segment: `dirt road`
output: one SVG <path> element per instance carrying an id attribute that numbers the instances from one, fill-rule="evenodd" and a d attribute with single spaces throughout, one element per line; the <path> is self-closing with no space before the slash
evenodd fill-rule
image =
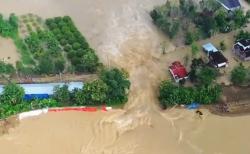
<path id="1" fill-rule="evenodd" d="M 151 9 L 156 5 L 164 3 L 164 0 L 79 0 L 70 1 L 66 0 L 13 0 L 11 1 L 1 0 L 0 10 L 4 13 L 16 12 L 18 14 L 22 14 L 31 12 L 44 17 L 50 17 L 60 15 L 70 15 L 76 23 L 76 24 L 97 51 L 102 61 L 108 66 L 117 66 L 125 69 L 129 72 L 132 85 L 129 97 L 129 101 L 123 110 L 116 110 L 106 113 L 101 112 L 93 113 L 78 113 L 74 112 L 50 114 L 36 118 L 21 121 L 19 126 L 10 130 L 9 134 L 0 137 L 0 153 L 17 154 L 45 154 L 120 154 L 233 154 L 237 153 L 246 154 L 250 153 L 250 144 L 248 140 L 250 136 L 247 132 L 250 128 L 250 116 L 230 118 L 216 116 L 204 111 L 204 116 L 202 120 L 196 117 L 193 111 L 173 109 L 164 112 L 159 109 L 157 98 L 157 88 L 161 80 L 169 78 L 167 71 L 167 67 L 172 61 L 177 60 L 183 61 L 184 56 L 189 53 L 180 47 L 177 48 L 172 44 L 155 28 L 148 14 Z M 167 41 L 167 54 L 162 56 L 160 43 Z"/>

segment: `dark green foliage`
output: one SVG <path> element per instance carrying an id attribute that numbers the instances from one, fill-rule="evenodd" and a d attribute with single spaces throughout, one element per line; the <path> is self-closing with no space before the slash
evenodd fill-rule
<path id="1" fill-rule="evenodd" d="M 66 85 L 64 85 L 61 87 L 58 86 L 54 87 L 54 92 L 53 97 L 56 101 L 64 104 L 68 104 L 70 101 L 70 93 L 68 89 L 68 86 Z"/>
<path id="2" fill-rule="evenodd" d="M 192 62 L 191 66 L 191 70 L 189 74 L 189 75 L 191 82 L 196 83 L 199 85 L 208 85 L 212 84 L 214 80 L 218 77 L 218 70 L 214 68 L 206 66 L 204 62 L 201 58 L 197 58 L 199 59 L 193 59 Z"/>
<path id="3" fill-rule="evenodd" d="M 185 36 L 185 44 L 187 45 L 191 45 L 193 42 L 198 40 L 199 38 L 198 34 L 194 32 L 190 32 L 188 31 Z"/>
<path id="4" fill-rule="evenodd" d="M 226 12 L 223 10 L 219 10 L 216 14 L 214 20 L 215 18 L 217 29 L 218 27 L 219 31 L 225 33 L 225 32 L 229 32 L 231 29 L 230 30 L 230 25 L 227 20 L 228 20 L 228 17 L 227 12 Z"/>
<path id="5" fill-rule="evenodd" d="M 65 67 L 65 60 L 63 59 L 58 59 L 54 61 L 54 72 L 57 73 L 62 73 L 64 71 Z"/>
<path id="6" fill-rule="evenodd" d="M 107 70 L 103 71 L 101 75 L 101 79 L 107 84 L 108 88 L 107 100 L 106 103 L 111 104 L 118 104 L 126 102 L 128 99 L 128 90 L 130 87 L 130 82 L 127 78 L 127 77 L 126 73 L 117 69 L 110 69 L 112 70 Z"/>
<path id="7" fill-rule="evenodd" d="M 0 35 L 4 37 L 11 37 L 17 34 L 18 30 L 18 18 L 13 14 L 12 13 L 9 17 L 9 20 L 5 20 L 1 14 L 0 17 Z"/>
<path id="8" fill-rule="evenodd" d="M 236 10 L 233 12 L 229 13 L 222 9 L 220 9 L 221 5 L 214 0 L 203 0 L 199 2 L 199 3 L 193 0 L 179 0 L 179 6 L 177 7 L 173 5 L 168 0 L 166 4 L 157 7 L 153 10 L 150 13 L 154 23 L 164 32 L 171 38 L 172 38 L 178 33 L 180 25 L 183 25 L 182 30 L 186 33 L 185 40 L 185 44 L 190 45 L 194 41 L 196 41 L 195 37 L 189 32 L 190 30 L 195 32 L 199 32 L 199 38 L 207 38 L 213 36 L 217 31 L 224 33 L 230 32 L 233 28 L 237 29 L 246 26 L 247 23 L 250 16 L 249 12 L 245 14 L 241 9 Z"/>
<path id="9" fill-rule="evenodd" d="M 205 67 L 196 68 L 196 70 L 195 74 L 197 78 L 197 82 L 202 85 L 208 85 L 212 84 L 212 83 L 216 78 L 218 75 L 218 71 L 214 68 L 209 67 L 207 66 L 203 66 Z"/>
<path id="10" fill-rule="evenodd" d="M 193 88 L 189 87 L 184 87 L 175 85 L 168 81 L 163 81 L 160 86 L 160 95 L 159 97 L 161 105 L 165 108 L 170 106 L 184 104 L 189 104 L 193 102 L 194 101 L 203 104 L 208 104 L 215 103 L 219 98 L 222 91 L 221 87 L 218 85 L 201 86 Z"/>
<path id="11" fill-rule="evenodd" d="M 95 81 L 88 83 L 85 84 L 82 90 L 80 90 L 76 93 L 75 98 L 77 103 L 81 105 L 103 105 L 107 99 L 108 87 L 102 80 L 95 80 Z"/>
<path id="12" fill-rule="evenodd" d="M 244 65 L 240 64 L 240 65 L 234 68 L 231 73 L 231 80 L 233 84 L 237 85 L 241 85 L 245 83 L 246 83 L 247 79 L 248 72 L 246 68 L 245 69 Z"/>
<path id="13" fill-rule="evenodd" d="M 13 83 L 8 83 L 8 84 L 4 86 L 3 94 L 1 96 L 1 103 L 7 103 L 13 105 L 19 104 L 22 103 L 24 95 L 24 89 L 18 85 L 17 85 Z"/>
<path id="14" fill-rule="evenodd" d="M 67 57 L 68 58 L 75 69 L 73 69 L 77 72 L 91 72 L 91 73 L 96 71 L 98 66 L 99 66 L 99 60 L 97 56 L 96 55 L 94 50 L 90 48 L 86 40 L 78 30 L 69 16 L 64 16 L 66 17 L 58 17 L 46 20 L 46 24 L 55 36 L 58 41 L 63 48 L 64 51 L 68 52 Z"/>
<path id="15" fill-rule="evenodd" d="M 49 74 L 53 73 L 54 67 L 54 63 L 52 62 L 52 58 L 47 56 L 44 56 L 40 58 L 38 64 L 38 70 L 39 74 Z"/>
<path id="16" fill-rule="evenodd" d="M 156 7 L 150 14 L 155 24 L 165 33 L 171 38 L 175 38 L 173 37 L 178 33 L 180 25 L 180 21 L 176 19 L 170 17 L 174 16 L 174 15 L 170 13 L 173 12 L 173 9 L 177 9 L 179 8 L 171 7 L 172 6 L 168 3 L 166 3 L 166 4 L 160 7 Z M 177 11 L 178 13 L 178 10 Z"/>
<path id="17" fill-rule="evenodd" d="M 243 39 L 250 39 L 250 33 L 247 31 L 240 30 L 238 34 L 235 36 L 236 40 L 237 41 Z"/>
<path id="18" fill-rule="evenodd" d="M 5 62 L 1 61 L 0 62 L 0 74 L 6 74 L 10 75 L 15 73 L 15 68 L 10 64 L 6 64 Z"/>
<path id="19" fill-rule="evenodd" d="M 233 18 L 235 25 L 236 28 L 240 28 L 244 26 L 248 23 L 248 19 L 246 15 L 245 17 L 243 10 L 239 9 L 238 9 L 234 11 L 234 15 Z"/>

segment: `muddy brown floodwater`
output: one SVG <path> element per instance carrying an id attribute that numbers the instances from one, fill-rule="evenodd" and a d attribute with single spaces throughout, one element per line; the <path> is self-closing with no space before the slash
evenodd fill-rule
<path id="1" fill-rule="evenodd" d="M 167 66 L 175 59 L 182 61 L 185 54 L 181 47 L 177 48 L 161 35 L 153 25 L 148 14 L 151 9 L 156 5 L 162 4 L 166 0 L 61 0 L 0 0 L 0 9 L 2 13 L 7 14 L 13 12 L 17 14 L 25 14 L 30 12 L 45 17 L 51 17 L 61 15 L 68 15 L 72 17 L 76 24 L 97 51 L 100 58 L 107 66 L 117 66 L 125 69 L 129 72 L 132 85 L 129 97 L 129 101 L 123 110 L 114 110 L 110 112 L 82 113 L 75 112 L 61 113 L 50 113 L 40 117 L 23 120 L 18 126 L 9 130 L 9 133 L 0 137 L 0 153 L 9 154 L 127 154 L 245 154 L 250 154 L 250 148 L 249 133 L 250 127 L 250 116 L 232 117 L 222 117 L 214 115 L 205 110 L 202 119 L 195 116 L 194 111 L 179 109 L 172 109 L 165 111 L 161 111 L 157 105 L 157 87 L 161 80 L 169 78 L 167 74 Z M 167 40 L 167 54 L 163 56 L 161 53 L 160 43 Z"/>

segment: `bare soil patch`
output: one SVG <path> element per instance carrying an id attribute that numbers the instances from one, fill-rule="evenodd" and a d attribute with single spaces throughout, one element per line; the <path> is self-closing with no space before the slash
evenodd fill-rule
<path id="1" fill-rule="evenodd" d="M 13 64 L 11 65 L 15 66 L 17 60 L 18 61 L 20 58 L 20 56 L 13 41 L 11 40 L 13 39 L 8 38 L 8 39 L 0 37 L 0 60 L 1 60 L 8 63 Z"/>

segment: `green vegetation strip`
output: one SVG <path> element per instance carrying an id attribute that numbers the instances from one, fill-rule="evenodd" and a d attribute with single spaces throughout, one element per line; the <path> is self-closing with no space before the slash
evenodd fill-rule
<path id="1" fill-rule="evenodd" d="M 13 83 L 7 84 L 4 88 L 3 94 L 0 97 L 0 119 L 2 119 L 21 112 L 49 107 L 74 106 L 82 106 L 86 105 L 91 106 L 109 105 L 117 107 L 118 106 L 122 106 L 128 99 L 128 91 L 130 87 L 130 82 L 128 79 L 127 73 L 123 71 L 116 69 L 112 69 L 110 70 L 103 70 L 100 75 L 100 79 L 93 81 L 94 82 L 85 83 L 82 89 L 76 89 L 72 91 L 72 92 L 68 90 L 68 86 L 66 85 L 59 87 L 54 87 L 54 94 L 51 99 L 37 100 L 27 101 L 23 100 L 24 96 L 24 89 L 18 85 Z"/>

